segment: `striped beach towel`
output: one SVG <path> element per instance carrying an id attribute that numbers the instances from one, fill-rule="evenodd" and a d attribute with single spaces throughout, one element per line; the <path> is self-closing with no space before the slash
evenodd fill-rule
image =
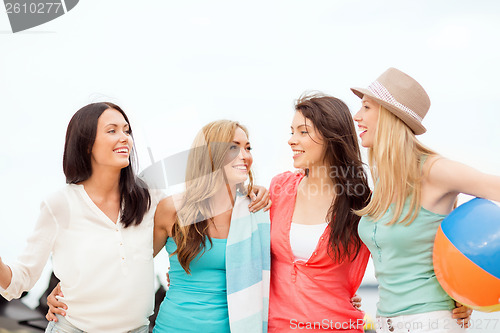
<path id="1" fill-rule="evenodd" d="M 255 213 L 250 213 L 248 209 L 250 198 L 238 194 L 232 211 L 231 225 L 227 241 L 226 260 L 227 298 L 231 333 L 238 333 L 267 332 L 270 272 L 270 222 L 269 213 L 261 210 Z"/>

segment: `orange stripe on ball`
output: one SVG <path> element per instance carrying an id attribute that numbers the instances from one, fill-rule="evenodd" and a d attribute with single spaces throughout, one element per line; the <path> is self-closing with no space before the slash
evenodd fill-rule
<path id="1" fill-rule="evenodd" d="M 478 266 L 460 252 L 449 240 L 439 227 L 435 240 L 433 255 L 434 269 L 439 282 L 445 291 L 455 300 L 474 309 L 485 312 L 500 311 L 500 280 Z"/>

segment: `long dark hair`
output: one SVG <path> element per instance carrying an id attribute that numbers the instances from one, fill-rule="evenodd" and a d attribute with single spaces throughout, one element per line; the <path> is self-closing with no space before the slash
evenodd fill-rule
<path id="1" fill-rule="evenodd" d="M 336 196 L 328 211 L 329 231 L 329 243 L 328 252 L 334 261 L 339 262 L 355 259 L 362 245 L 357 229 L 360 217 L 354 214 L 353 210 L 358 210 L 365 206 L 369 199 L 370 193 L 366 172 L 363 167 L 357 136 L 352 117 L 346 104 L 341 100 L 331 96 L 319 94 L 301 96 L 295 106 L 295 110 L 311 121 L 316 129 L 321 135 L 325 141 L 324 162 L 329 168 L 329 177 L 333 182 Z"/>
<path id="2" fill-rule="evenodd" d="M 93 103 L 85 106 L 75 113 L 69 123 L 66 134 L 63 159 L 63 168 L 67 184 L 76 184 L 86 180 L 92 175 L 91 157 L 91 152 L 96 136 L 98 119 L 105 110 L 112 109 L 119 111 L 123 116 L 127 123 L 129 123 L 128 118 L 123 110 L 118 106 L 112 103 L 107 102 Z M 119 183 L 120 195 L 123 209 L 121 212 L 121 221 L 125 227 L 132 225 L 138 225 L 141 223 L 145 213 L 149 210 L 151 203 L 151 199 L 147 185 L 141 180 L 136 177 L 134 172 L 137 162 L 134 145 L 129 157 L 129 165 L 121 170 Z M 130 126 L 130 135 L 132 135 L 132 129 Z"/>

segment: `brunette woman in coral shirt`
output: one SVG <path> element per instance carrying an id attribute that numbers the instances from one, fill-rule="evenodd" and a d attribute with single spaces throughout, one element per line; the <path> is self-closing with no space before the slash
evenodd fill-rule
<path id="1" fill-rule="evenodd" d="M 355 129 L 348 107 L 339 99 L 323 95 L 313 95 L 300 98 L 295 107 L 296 111 L 292 124 L 289 144 L 293 150 L 294 167 L 306 170 L 306 175 L 287 172 L 273 178 L 270 189 L 272 202 L 271 211 L 271 278 L 269 322 L 269 332 L 295 332 L 303 330 L 309 332 L 343 331 L 348 332 L 363 332 L 363 321 L 364 313 L 353 306 L 351 301 L 362 280 L 370 253 L 359 238 L 357 231 L 359 217 L 353 213 L 353 209 L 362 209 L 371 194 L 363 167 Z"/>

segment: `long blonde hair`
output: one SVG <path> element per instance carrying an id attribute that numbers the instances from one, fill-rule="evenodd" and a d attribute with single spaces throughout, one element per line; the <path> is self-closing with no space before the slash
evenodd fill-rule
<path id="1" fill-rule="evenodd" d="M 212 246 L 212 240 L 208 233 L 209 221 L 214 215 L 211 202 L 216 193 L 226 186 L 226 179 L 223 167 L 227 162 L 228 153 L 237 128 L 241 128 L 248 137 L 248 132 L 246 128 L 237 122 L 228 120 L 218 120 L 205 125 L 195 138 L 188 157 L 186 172 L 186 190 L 183 196 L 182 203 L 177 213 L 176 221 L 173 227 L 172 233 L 178 249 L 171 255 L 177 254 L 179 262 L 186 272 L 190 273 L 189 264 L 205 247 L 205 239 L 207 238 Z M 249 183 L 247 188 L 240 186 L 237 190 L 246 194 L 253 189 L 253 176 L 250 169 L 249 174 Z"/>
<path id="2" fill-rule="evenodd" d="M 359 215 L 367 215 L 377 222 L 387 211 L 392 203 L 394 203 L 394 213 L 387 225 L 394 224 L 399 220 L 407 225 L 411 224 L 417 216 L 421 207 L 422 164 L 425 158 L 437 155 L 437 153 L 423 145 L 408 126 L 384 107 L 380 105 L 378 124 L 373 147 L 369 148 L 368 157 L 372 176 L 375 184 L 371 199 L 368 205 L 362 209 L 355 212 Z M 400 220 L 407 197 L 410 201 L 410 208 L 405 216 Z"/>

